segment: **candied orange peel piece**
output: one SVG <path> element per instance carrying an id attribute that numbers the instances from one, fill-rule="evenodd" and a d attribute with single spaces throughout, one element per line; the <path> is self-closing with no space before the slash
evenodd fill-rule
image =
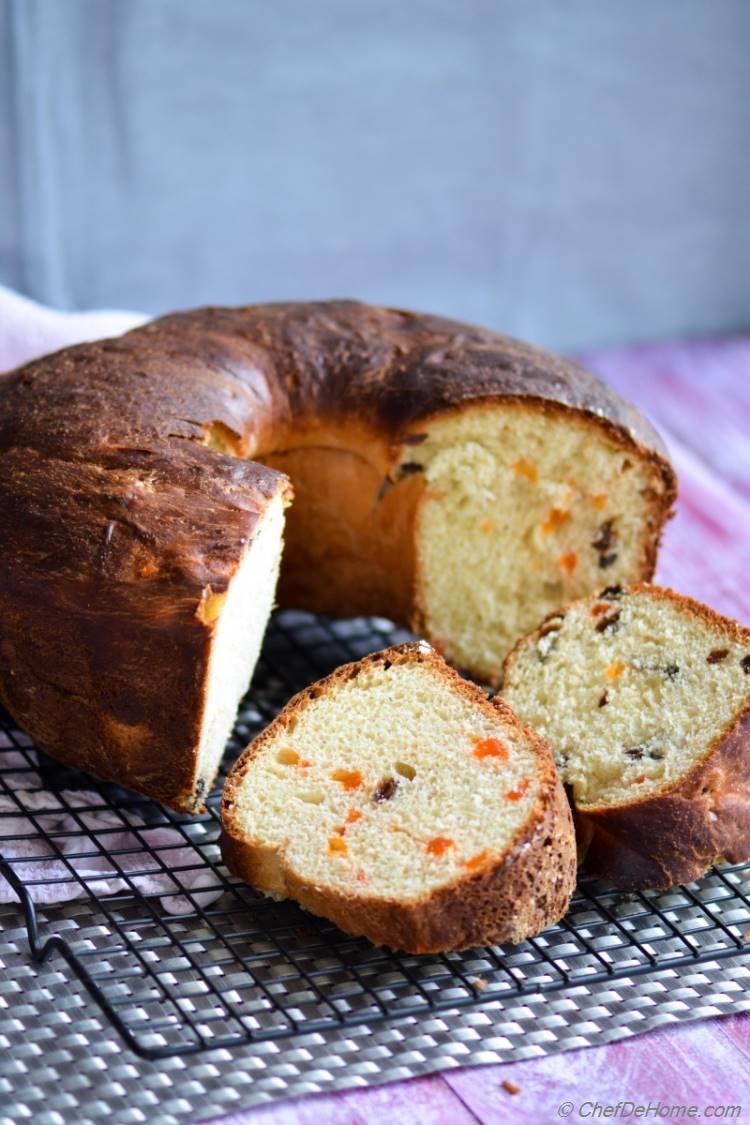
<path id="1" fill-rule="evenodd" d="M 348 855 L 348 848 L 346 842 L 340 836 L 334 835 L 328 839 L 327 850 L 329 855 L 337 855 L 344 856 Z"/>
<path id="2" fill-rule="evenodd" d="M 495 738 L 476 738 L 474 741 L 474 748 L 471 755 L 479 760 L 483 760 L 487 758 L 496 758 L 502 761 L 508 761 L 509 755 L 507 747 L 499 740 Z"/>
<path id="3" fill-rule="evenodd" d="M 348 770 L 341 768 L 333 771 L 331 778 L 340 783 L 346 791 L 352 791 L 360 787 L 363 783 L 363 775 L 357 770 Z"/>
<path id="4" fill-rule="evenodd" d="M 619 661 L 615 661 L 606 668 L 605 674 L 607 679 L 612 682 L 617 680 L 623 673 L 627 666 L 624 662 Z"/>
<path id="5" fill-rule="evenodd" d="M 455 842 L 450 838 L 442 836 L 438 836 L 429 840 L 425 846 L 426 853 L 440 858 L 449 848 L 455 847 Z"/>
<path id="6" fill-rule="evenodd" d="M 541 525 L 541 530 L 544 536 L 549 536 L 558 530 L 570 520 L 570 514 L 561 508 L 553 507 L 549 511 L 545 520 Z"/>
<path id="7" fill-rule="evenodd" d="M 355 823 L 357 821 L 362 818 L 363 813 L 359 810 L 352 808 L 347 812 L 346 822 L 349 824 Z"/>
<path id="8" fill-rule="evenodd" d="M 577 566 L 578 558 L 576 552 L 572 551 L 569 551 L 560 556 L 559 561 L 560 568 L 569 575 L 573 574 Z"/>
<path id="9" fill-rule="evenodd" d="M 527 778 L 523 778 L 516 787 L 507 791 L 505 795 L 505 799 L 511 801 L 516 801 L 521 800 L 528 791 L 530 784 L 530 780 Z"/>
<path id="10" fill-rule="evenodd" d="M 481 533 L 486 535 L 491 534 L 496 530 L 496 524 L 494 520 L 490 519 L 486 519 L 481 521 L 478 526 Z"/>
<path id="11" fill-rule="evenodd" d="M 476 855 L 464 861 L 464 866 L 471 871 L 476 870 L 484 865 L 489 858 L 491 853 L 486 849 Z"/>
<path id="12" fill-rule="evenodd" d="M 531 483 L 536 483 L 538 480 L 538 471 L 536 465 L 524 458 L 519 458 L 513 466 L 516 474 L 523 477 Z"/>

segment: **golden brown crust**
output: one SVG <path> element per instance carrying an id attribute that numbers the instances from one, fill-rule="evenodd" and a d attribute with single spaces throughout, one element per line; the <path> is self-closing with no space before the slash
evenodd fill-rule
<path id="1" fill-rule="evenodd" d="M 709 866 L 722 860 L 737 863 L 750 859 L 750 704 L 735 716 L 687 773 L 664 785 L 659 792 L 623 803 L 604 806 L 577 806 L 571 794 L 580 857 L 587 874 L 607 879 L 624 890 L 663 889 L 701 877 Z M 750 654 L 750 630 L 695 600 L 665 587 L 640 583 L 623 587 L 623 594 L 642 594 L 677 605 L 680 610 L 701 620 L 715 631 L 717 637 L 748 646 Z M 544 623 L 532 634 L 518 642 L 505 661 L 506 677 L 521 647 L 538 639 Z M 565 607 L 565 612 L 591 600 L 585 597 Z"/>
<path id="2" fill-rule="evenodd" d="M 246 749 L 227 778 L 222 803 L 222 855 L 229 869 L 259 890 L 277 897 L 294 899 L 312 912 L 328 918 L 346 932 L 367 937 L 375 943 L 415 953 L 437 952 L 505 942 L 518 942 L 542 930 L 564 915 L 575 885 L 576 853 L 570 810 L 546 744 L 521 724 L 502 700 L 489 700 L 478 687 L 460 678 L 428 645 L 411 643 L 387 649 L 341 668 L 294 697 L 276 719 Z M 536 752 L 539 768 L 539 795 L 525 822 L 521 825 L 502 856 L 491 858 L 486 868 L 413 901 L 404 902 L 314 886 L 301 879 L 287 863 L 282 850 L 247 838 L 240 820 L 238 794 L 253 761 L 266 744 L 290 726 L 310 703 L 375 664 L 418 663 L 430 665 L 445 683 L 445 690 L 458 692 L 475 706 L 518 727 Z"/>
<path id="3" fill-rule="evenodd" d="M 674 477 L 657 434 L 641 415 L 595 378 L 572 364 L 490 331 L 435 317 L 336 301 L 203 310 L 171 315 L 112 340 L 83 344 L 35 361 L 2 379 L 0 394 L 0 698 L 19 722 L 53 755 L 185 810 L 200 798 L 195 773 L 196 735 L 202 712 L 210 631 L 192 616 L 204 586 L 224 590 L 272 495 L 285 488 L 283 478 L 248 457 L 310 479 L 313 503 L 292 508 L 279 600 L 322 612 L 387 614 L 407 623 L 420 618 L 415 599 L 414 515 L 422 484 L 401 480 L 382 498 L 403 446 L 418 443 L 428 419 L 482 402 L 572 411 L 650 463 L 663 487 L 656 487 L 643 549 L 643 576 L 651 575 L 660 533 L 674 498 Z M 339 504 L 324 510 L 323 498 L 334 494 L 340 481 Z"/>
<path id="4" fill-rule="evenodd" d="M 200 607 L 205 590 L 225 591 L 272 498 L 287 485 L 278 474 L 231 458 L 209 457 L 203 448 L 190 446 L 168 457 L 158 451 L 103 451 L 97 463 L 40 457 L 35 451 L 17 447 L 3 453 L 0 474 L 0 519 L 10 532 L 0 556 L 2 603 L 0 700 L 41 747 L 63 762 L 190 812 L 213 780 L 197 776 L 197 746 L 205 701 L 206 675 L 214 626 L 201 620 Z"/>

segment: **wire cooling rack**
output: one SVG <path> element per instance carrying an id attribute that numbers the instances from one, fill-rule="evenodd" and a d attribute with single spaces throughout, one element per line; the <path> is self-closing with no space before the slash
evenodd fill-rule
<path id="1" fill-rule="evenodd" d="M 416 956 L 395 954 L 349 936 L 292 904 L 269 901 L 235 880 L 220 863 L 218 790 L 209 798 L 207 815 L 189 818 L 57 764 L 38 751 L 0 709 L 0 870 L 22 903 L 31 955 L 37 962 L 60 953 L 131 1048 L 143 1057 L 153 1059 L 379 1023 L 617 980 L 736 957 L 750 935 L 749 865 L 714 869 L 701 882 L 662 893 L 623 894 L 599 883 L 582 881 L 565 920 L 522 945 L 479 949 L 459 954 Z M 337 621 L 289 611 L 274 616 L 251 691 L 244 702 L 226 757 L 226 766 L 296 691 L 343 663 L 409 637 L 386 621 L 374 618 Z"/>

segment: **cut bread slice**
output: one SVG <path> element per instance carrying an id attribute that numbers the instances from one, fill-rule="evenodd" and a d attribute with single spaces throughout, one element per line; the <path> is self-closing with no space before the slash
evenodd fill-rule
<path id="1" fill-rule="evenodd" d="M 504 703 L 490 700 L 474 685 L 463 681 L 424 641 L 392 648 L 343 667 L 295 697 L 269 727 L 246 749 L 226 780 L 222 809 L 222 852 L 228 867 L 257 889 L 276 898 L 291 898 L 348 932 L 392 948 L 415 952 L 441 951 L 519 940 L 541 931 L 565 913 L 575 882 L 575 843 L 570 811 L 547 746 L 519 723 Z"/>
<path id="2" fill-rule="evenodd" d="M 477 401 L 418 420 L 384 456 L 382 439 L 345 426 L 339 431 L 314 429 L 304 445 L 267 455 L 265 462 L 290 476 L 296 497 L 289 514 L 279 596 L 281 604 L 342 616 L 377 613 L 410 625 L 414 632 L 426 637 L 452 664 L 487 684 L 498 684 L 504 659 L 516 641 L 550 612 L 607 584 L 647 580 L 653 573 L 660 533 L 674 499 L 674 476 L 664 460 L 638 446 L 599 417 L 532 400 Z"/>
<path id="3" fill-rule="evenodd" d="M 644 580 L 653 574 L 659 533 L 674 498 L 674 482 L 659 461 L 623 444 L 618 435 L 584 417 L 544 406 L 509 402 L 499 406 L 480 404 L 431 422 L 424 443 L 406 449 L 410 482 L 420 469 L 426 485 L 416 516 L 416 580 L 419 608 L 413 623 L 454 665 L 495 686 L 501 678 L 503 659 L 514 644 L 547 614 L 606 585 Z"/>
<path id="4" fill-rule="evenodd" d="M 242 699 L 249 687 L 257 662 L 274 600 L 283 545 L 284 509 L 288 499 L 286 492 L 281 492 L 269 504 L 253 540 L 248 544 L 235 574 L 224 593 L 216 593 L 207 587 L 198 610 L 198 618 L 214 630 L 204 686 L 205 703 L 199 735 L 196 793 L 198 800 L 210 790 L 216 775 Z"/>
<path id="5" fill-rule="evenodd" d="M 657 586 L 608 587 L 597 597 L 580 600 L 547 620 L 515 648 L 506 661 L 502 695 L 519 716 L 549 741 L 573 801 L 580 846 L 588 870 L 627 889 L 663 888 L 699 877 L 714 861 L 740 862 L 750 858 L 750 631 L 693 600 Z"/>

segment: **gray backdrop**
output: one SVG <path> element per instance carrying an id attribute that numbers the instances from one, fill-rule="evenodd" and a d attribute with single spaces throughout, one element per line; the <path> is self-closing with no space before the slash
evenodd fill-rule
<path id="1" fill-rule="evenodd" d="M 750 0 L 171 0 L 0 0 L 0 281 L 60 307 L 116 305 L 155 311 L 199 303 L 345 295 L 454 314 L 557 347 L 729 330 L 750 324 Z"/>

